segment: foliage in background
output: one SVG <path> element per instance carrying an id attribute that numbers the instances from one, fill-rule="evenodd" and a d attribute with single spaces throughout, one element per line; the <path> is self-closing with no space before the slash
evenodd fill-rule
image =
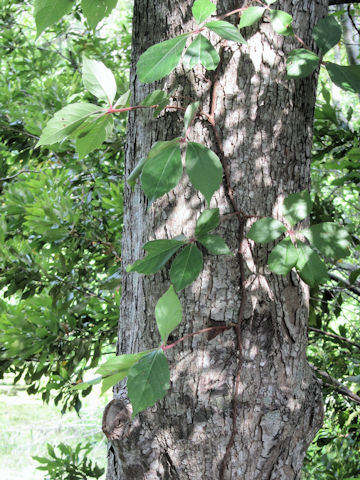
<path id="1" fill-rule="evenodd" d="M 57 444 L 56 451 L 51 444 L 47 444 L 47 449 L 49 457 L 32 457 L 41 464 L 37 469 L 48 473 L 47 474 L 46 478 L 50 480 L 73 480 L 93 478 L 97 479 L 101 477 L 105 470 L 92 462 L 88 457 L 93 447 L 91 443 L 81 444 L 77 444 L 75 448 L 73 448 L 63 443 Z"/>
<path id="2" fill-rule="evenodd" d="M 102 149 L 80 161 L 76 155 L 71 154 L 67 144 L 55 145 L 49 150 L 34 149 L 45 122 L 67 101 L 93 101 L 93 95 L 82 92 L 80 67 L 83 52 L 95 59 L 106 57 L 116 72 L 118 91 L 124 92 L 128 89 L 129 41 L 129 18 L 126 10 L 119 10 L 112 20 L 112 26 L 118 34 L 105 38 L 101 33 L 107 26 L 94 35 L 78 11 L 75 19 L 64 20 L 34 43 L 34 27 L 30 4 L 14 1 L 2 4 L 0 24 L 0 42 L 2 46 L 0 100 L 3 107 L 0 114 L 0 149 L 2 160 L 0 167 L 0 286 L 3 296 L 0 305 L 0 376 L 9 371 L 15 374 L 15 381 L 24 378 L 30 394 L 40 392 L 43 400 L 61 402 L 64 409 L 81 407 L 80 397 L 88 394 L 92 388 L 75 393 L 70 386 L 82 380 L 85 369 L 96 367 L 104 348 L 114 351 L 119 307 L 120 286 L 119 269 L 122 221 L 122 175 L 125 116 L 115 119 L 115 133 Z"/>
<path id="3" fill-rule="evenodd" d="M 343 395 L 342 388 L 347 388 L 356 394 L 360 394 L 360 332 L 359 328 L 360 308 L 359 268 L 360 248 L 359 228 L 360 224 L 360 205 L 359 201 L 360 187 L 360 136 L 359 97 L 355 95 L 341 95 L 338 90 L 326 87 L 326 78 L 320 76 L 317 106 L 315 112 L 312 175 L 312 183 L 314 206 L 310 219 L 312 224 L 335 220 L 344 225 L 351 235 L 350 256 L 344 261 L 328 262 L 330 280 L 324 285 L 311 289 L 310 306 L 310 328 L 308 354 L 309 360 L 317 368 L 316 373 L 323 372 L 329 376 L 322 376 L 325 411 L 324 424 L 308 450 L 303 472 L 304 480 L 331 480 L 335 479 L 356 480 L 360 479 L 360 405 Z M 353 28 L 351 42 L 359 65 L 359 34 Z M 336 56 L 348 60 L 346 45 L 342 43 L 335 52 Z M 350 19 L 345 11 L 339 7 L 338 13 L 342 25 Z M 349 12 L 358 23 L 359 7 L 349 7 Z M 335 379 L 343 385 L 334 384 Z M 324 335 L 325 331 L 335 336 Z"/>

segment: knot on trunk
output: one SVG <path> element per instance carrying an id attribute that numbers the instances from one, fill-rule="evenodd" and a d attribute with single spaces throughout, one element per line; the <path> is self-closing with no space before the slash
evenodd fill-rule
<path id="1" fill-rule="evenodd" d="M 119 399 L 114 399 L 109 402 L 105 408 L 103 415 L 102 424 L 102 430 L 106 436 L 110 440 L 118 440 L 124 438 L 128 436 L 131 424 L 131 420 L 132 408 L 130 404 L 123 401 Z"/>

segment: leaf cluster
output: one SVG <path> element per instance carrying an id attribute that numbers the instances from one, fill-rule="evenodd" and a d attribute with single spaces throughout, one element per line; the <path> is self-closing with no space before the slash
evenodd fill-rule
<path id="1" fill-rule="evenodd" d="M 103 475 L 105 470 L 101 468 L 88 457 L 93 447 L 90 443 L 84 444 L 78 443 L 75 448 L 63 443 L 58 444 L 55 448 L 48 442 L 47 449 L 49 457 L 42 457 L 34 456 L 33 459 L 37 461 L 40 465 L 36 467 L 39 470 L 45 472 L 49 480 L 82 480 L 85 478 L 93 478 L 98 479 Z"/>

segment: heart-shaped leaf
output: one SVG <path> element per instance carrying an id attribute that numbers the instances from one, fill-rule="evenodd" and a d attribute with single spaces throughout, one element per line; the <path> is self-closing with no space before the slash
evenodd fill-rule
<path id="1" fill-rule="evenodd" d="M 304 48 L 300 48 L 291 51 L 288 56 L 286 65 L 287 73 L 287 78 L 303 78 L 308 76 L 312 74 L 314 70 L 318 67 L 320 59 L 316 54 Z"/>
<path id="2" fill-rule="evenodd" d="M 86 89 L 98 98 L 106 101 L 110 105 L 112 105 L 117 90 L 115 78 L 110 69 L 107 68 L 102 62 L 89 59 L 83 56 L 82 77 L 83 82 Z"/>
<path id="3" fill-rule="evenodd" d="M 313 37 L 323 54 L 324 54 L 337 44 L 341 40 L 342 31 L 341 27 L 333 16 L 328 16 L 321 19 L 314 28 L 312 34 Z"/>
<path id="4" fill-rule="evenodd" d="M 205 26 L 217 34 L 222 38 L 233 41 L 243 44 L 248 44 L 244 38 L 236 27 L 227 21 L 222 21 L 218 20 L 216 21 L 212 21 L 205 24 Z"/>
<path id="5" fill-rule="evenodd" d="M 63 141 L 72 135 L 80 125 L 84 123 L 90 116 L 103 113 L 104 109 L 96 105 L 88 103 L 77 103 L 73 104 L 70 104 L 59 111 L 55 113 L 54 117 L 50 119 L 43 131 L 36 145 L 37 147 L 41 145 L 51 145 Z"/>
<path id="6" fill-rule="evenodd" d="M 34 0 L 34 14 L 37 31 L 37 39 L 45 29 L 56 22 L 60 20 L 63 16 L 71 11 L 74 5 L 74 1 L 64 0 Z"/>
<path id="7" fill-rule="evenodd" d="M 216 6 L 209 0 L 196 0 L 193 5 L 192 10 L 193 15 L 195 19 L 199 24 L 201 23 L 216 11 Z"/>
<path id="8" fill-rule="evenodd" d="M 287 36 L 290 36 L 294 34 L 292 27 L 292 23 L 293 19 L 292 16 L 285 12 L 280 10 L 270 10 L 270 21 L 273 28 L 276 33 Z"/>
<path id="9" fill-rule="evenodd" d="M 170 39 L 152 46 L 141 55 L 137 64 L 137 72 L 140 82 L 149 83 L 159 80 L 170 73 L 178 65 L 189 34 L 185 34 L 180 36 Z"/>
<path id="10" fill-rule="evenodd" d="M 186 168 L 191 182 L 204 196 L 208 203 L 210 203 L 211 198 L 215 191 L 220 187 L 223 171 L 221 163 L 217 155 L 204 145 L 194 142 L 188 142 L 186 153 Z"/>
<path id="11" fill-rule="evenodd" d="M 254 223 L 251 228 L 247 236 L 253 240 L 257 243 L 264 244 L 271 242 L 277 238 L 286 231 L 286 227 L 279 221 L 272 218 L 267 217 L 259 220 Z"/>
<path id="12" fill-rule="evenodd" d="M 182 175 L 183 166 L 182 168 L 181 154 L 179 141 L 177 139 L 165 142 L 158 142 L 154 148 L 150 152 L 147 160 L 144 165 L 141 175 L 141 184 L 144 192 L 151 202 L 168 192 L 178 184 Z"/>
<path id="13" fill-rule="evenodd" d="M 149 253 L 144 258 L 136 261 L 131 265 L 127 265 L 126 271 L 129 272 L 135 271 L 139 273 L 148 274 L 152 274 L 158 272 L 175 253 L 184 245 L 184 241 L 163 239 L 161 240 L 157 240 L 151 241 L 144 245 L 144 249 Z"/>
<path id="14" fill-rule="evenodd" d="M 331 62 L 326 62 L 326 68 L 332 81 L 338 86 L 342 89 L 348 91 L 355 93 L 360 93 L 360 65 L 356 65 L 346 66 L 338 65 Z"/>
<path id="15" fill-rule="evenodd" d="M 325 264 L 318 254 L 307 245 L 297 239 L 298 253 L 298 259 L 296 264 L 296 268 L 300 276 L 309 286 L 313 287 L 316 285 L 324 283 L 329 279 L 327 269 Z"/>
<path id="16" fill-rule="evenodd" d="M 203 257 L 201 252 L 194 243 L 184 248 L 174 260 L 171 266 L 170 273 L 170 279 L 174 286 L 176 291 L 179 291 L 192 283 L 197 278 L 203 267 Z"/>
<path id="17" fill-rule="evenodd" d="M 118 0 L 96 0 L 96 2 L 93 0 L 81 0 L 81 7 L 84 14 L 91 28 L 94 30 L 99 22 L 106 16 L 110 15 L 111 11 L 116 7 Z M 66 4 L 65 0 L 62 1 Z"/>
<path id="18" fill-rule="evenodd" d="M 326 222 L 314 225 L 302 231 L 311 244 L 323 253 L 325 255 L 337 259 L 345 257 L 349 254 L 349 249 L 351 238 L 346 229 L 339 225 L 329 222 Z"/>
<path id="19" fill-rule="evenodd" d="M 186 51 L 184 58 L 184 65 L 188 68 L 192 68 L 196 65 L 200 63 L 208 70 L 215 70 L 220 60 L 218 53 L 208 39 L 203 36 L 202 34 L 198 34 Z"/>
<path id="20" fill-rule="evenodd" d="M 153 405 L 159 400 L 164 397 L 170 386 L 170 372 L 167 360 L 162 349 L 158 349 L 146 355 L 131 367 L 128 373 L 127 389 L 129 398 L 133 409 L 132 418 L 136 417 L 136 414 Z"/>
<path id="21" fill-rule="evenodd" d="M 205 235 L 209 232 L 213 230 L 219 225 L 220 221 L 220 216 L 218 207 L 217 208 L 209 209 L 204 210 L 198 219 L 196 225 L 195 232 L 195 236 L 198 237 Z"/>
<path id="22" fill-rule="evenodd" d="M 208 234 L 197 238 L 197 241 L 203 245 L 211 254 L 218 255 L 232 255 L 232 254 L 229 248 L 226 244 L 223 238 L 218 235 L 210 235 Z"/>
<path id="23" fill-rule="evenodd" d="M 284 200 L 283 209 L 283 214 L 291 226 L 294 226 L 298 222 L 306 218 L 310 214 L 312 207 L 312 203 L 309 191 L 305 190 L 297 193 L 291 194 Z"/>
<path id="24" fill-rule="evenodd" d="M 248 7 L 241 15 L 239 27 L 240 29 L 246 27 L 253 25 L 261 19 L 265 10 L 265 8 L 264 7 L 252 6 L 253 7 Z"/>
<path id="25" fill-rule="evenodd" d="M 298 258 L 298 251 L 293 244 L 289 236 L 284 239 L 278 243 L 272 251 L 268 259 L 268 264 L 271 271 L 277 274 L 282 275 L 286 275 L 296 265 Z"/>
<path id="26" fill-rule="evenodd" d="M 155 315 L 157 324 L 161 337 L 162 343 L 165 344 L 169 335 L 180 323 L 182 319 L 182 308 L 181 303 L 174 289 L 172 284 L 167 291 L 158 301 L 155 308 Z"/>

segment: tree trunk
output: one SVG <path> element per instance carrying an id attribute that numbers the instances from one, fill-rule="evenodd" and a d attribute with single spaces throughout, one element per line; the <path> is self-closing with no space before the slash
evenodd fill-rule
<path id="1" fill-rule="evenodd" d="M 233 427 L 234 387 L 238 364 L 240 368 L 239 394 L 237 400 L 236 433 L 224 473 L 224 479 L 261 480 L 299 479 L 305 451 L 322 423 L 322 406 L 319 386 L 306 361 L 308 306 L 308 288 L 293 271 L 284 278 L 270 273 L 266 265 L 270 248 L 243 241 L 241 246 L 244 270 L 242 279 L 239 257 L 205 255 L 203 272 L 194 283 L 180 294 L 185 319 L 175 332 L 174 339 L 219 322 L 237 322 L 241 307 L 240 350 L 235 331 L 229 330 L 210 340 L 204 335 L 196 335 L 167 352 L 171 367 L 171 387 L 165 399 L 136 417 L 127 433 L 109 447 L 108 480 L 217 479 Z M 210 111 L 214 87 L 217 83 L 215 117 L 218 131 L 222 134 L 225 161 L 228 165 L 235 202 L 246 215 L 281 217 L 281 201 L 289 194 L 309 187 L 313 115 L 316 87 L 315 75 L 300 81 L 287 80 L 285 76 L 286 53 L 300 46 L 294 38 L 276 35 L 266 15 L 263 22 L 245 30 L 248 46 L 228 42 L 223 44 L 221 65 L 217 72 L 207 72 L 200 66 L 186 74 L 182 65 L 162 85 L 168 91 L 176 90 L 177 101 L 186 104 L 199 98 L 204 112 Z M 149 276 L 125 272 L 125 266 L 144 256 L 142 247 L 149 239 L 170 238 L 180 234 L 192 236 L 196 219 L 205 206 L 203 197 L 192 188 L 184 175 L 179 186 L 149 207 L 139 185 L 133 191 L 125 185 L 124 202 L 125 208 L 122 257 L 124 266 L 118 353 L 132 353 L 156 346 L 160 341 L 154 319 L 154 305 L 169 286 L 168 270 Z M 131 80 L 132 102 L 137 105 L 155 87 L 141 84 L 136 77 L 135 66 L 140 53 L 155 43 L 194 29 L 191 13 L 192 0 L 145 1 L 135 0 L 133 28 L 133 50 Z M 125 172 L 129 173 L 156 140 L 168 140 L 181 134 L 182 116 L 177 112 L 167 113 L 155 121 L 151 111 L 138 110 L 129 114 L 128 135 Z M 294 17 L 294 31 L 311 46 L 311 31 L 314 24 L 327 12 L 327 0 L 281 0 L 273 8 L 285 10 Z M 205 120 L 198 119 L 189 139 L 205 144 L 218 153 L 219 146 L 212 130 Z M 235 254 L 239 248 L 239 224 L 236 216 L 229 216 L 218 229 Z M 212 198 L 212 207 L 219 207 L 221 214 L 231 213 L 233 209 L 224 186 Z M 242 3 L 234 0 L 218 0 L 216 13 L 221 14 L 240 7 Z M 114 397 L 127 400 L 126 387 L 119 385 Z M 239 19 L 234 16 L 229 19 L 236 25 Z M 215 33 L 211 40 L 220 42 Z"/>

